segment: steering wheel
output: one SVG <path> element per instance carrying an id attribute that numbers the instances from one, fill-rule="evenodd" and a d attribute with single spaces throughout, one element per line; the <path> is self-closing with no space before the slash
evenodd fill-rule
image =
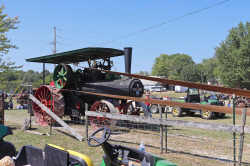
<path id="1" fill-rule="evenodd" d="M 103 127 L 104 128 L 100 128 L 90 135 L 90 136 L 87 141 L 88 141 L 88 145 L 91 147 L 96 147 L 101 145 L 106 142 L 109 138 L 111 133 L 111 130 L 109 128 Z M 97 138 L 96 135 L 101 132 L 103 131 L 102 137 L 101 138 Z M 97 143 L 92 143 L 92 140 L 96 142 Z"/>

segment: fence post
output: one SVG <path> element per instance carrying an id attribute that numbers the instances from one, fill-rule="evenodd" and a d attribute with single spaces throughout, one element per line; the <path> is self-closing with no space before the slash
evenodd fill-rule
<path id="1" fill-rule="evenodd" d="M 233 156 L 234 166 L 236 166 L 236 133 L 237 132 L 233 131 Z M 235 128 L 235 109 L 236 105 L 235 107 L 236 103 L 236 97 L 234 93 L 232 97 L 233 97 L 233 104 L 232 102 L 233 106 L 233 125 Z"/>
<path id="2" fill-rule="evenodd" d="M 247 108 L 244 108 L 242 111 L 242 123 L 240 137 L 239 153 L 238 158 L 239 166 L 241 166 L 243 150 L 244 138 L 244 129 L 246 121 L 246 116 Z"/>
<path id="3" fill-rule="evenodd" d="M 85 129 L 86 141 L 88 138 L 88 116 L 89 115 L 85 116 Z M 85 112 L 88 111 L 88 105 L 89 104 L 85 103 Z"/>
<path id="4" fill-rule="evenodd" d="M 168 144 L 168 140 L 167 135 L 168 137 L 168 133 L 167 129 L 168 131 L 168 127 L 166 124 L 165 129 L 165 153 L 167 153 Z M 168 109 L 166 105 L 165 108 L 165 115 L 166 121 L 168 118 L 168 114 L 167 116 L 168 112 Z"/>
<path id="5" fill-rule="evenodd" d="M 32 110 L 33 112 L 32 107 L 32 103 L 31 99 L 28 98 L 28 106 L 29 120 L 29 129 L 33 128 L 32 127 L 32 117 L 33 113 Z M 28 91 L 29 95 L 32 94 L 32 85 L 30 86 L 28 86 Z"/>
<path id="6" fill-rule="evenodd" d="M 4 100 L 4 93 L 0 94 L 0 124 L 4 125 L 4 108 L 5 107 L 4 103 L 5 105 Z"/>
<path id="7" fill-rule="evenodd" d="M 163 152 L 163 126 L 161 123 L 160 128 L 160 142 L 161 146 L 160 144 L 161 155 Z M 158 108 L 160 112 L 160 119 L 162 119 L 162 109 L 160 105 L 158 103 Z"/>

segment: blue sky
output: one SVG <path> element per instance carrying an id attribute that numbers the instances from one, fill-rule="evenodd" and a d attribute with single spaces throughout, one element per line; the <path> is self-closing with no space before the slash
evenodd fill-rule
<path id="1" fill-rule="evenodd" d="M 122 49 L 125 47 L 133 47 L 133 53 L 132 72 L 145 71 L 151 71 L 155 58 L 162 54 L 184 53 L 190 55 L 197 64 L 203 59 L 213 57 L 215 48 L 228 34 L 229 30 L 240 22 L 250 21 L 250 14 L 249 10 L 250 0 L 232 0 L 222 5 L 210 9 L 197 14 L 185 17 L 177 21 L 169 23 L 163 26 L 125 38 L 120 37 L 147 27 L 169 20 L 187 13 L 213 4 L 220 0 L 160 0 L 156 1 L 134 0 L 77 0 L 71 1 L 67 0 L 26 0 L 22 1 L 18 0 L 0 0 L 0 3 L 5 5 L 5 13 L 12 17 L 19 16 L 20 23 L 17 30 L 12 31 L 8 35 L 12 42 L 17 45 L 19 49 L 13 50 L 6 56 L 19 65 L 24 65 L 23 70 L 34 69 L 32 70 L 41 71 L 43 65 L 35 63 L 27 63 L 24 59 L 51 54 L 53 47 L 50 43 L 53 41 L 53 27 L 57 26 L 57 51 L 59 52 L 87 47 L 96 46 Z M 114 70 L 119 71 L 124 71 L 124 66 L 123 57 L 115 58 L 115 65 Z M 46 66 L 52 71 L 53 65 Z M 108 42 L 114 40 L 114 42 Z"/>

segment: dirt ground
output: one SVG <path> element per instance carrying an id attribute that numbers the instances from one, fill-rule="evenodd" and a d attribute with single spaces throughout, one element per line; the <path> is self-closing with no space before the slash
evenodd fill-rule
<path id="1" fill-rule="evenodd" d="M 128 129 L 123 127 L 117 127 L 113 128 L 115 132 L 111 137 L 112 141 L 110 142 L 117 144 L 121 144 L 132 147 L 137 148 L 142 141 L 146 146 L 146 151 L 156 154 L 163 157 L 172 162 L 176 163 L 180 166 L 212 166 L 217 165 L 224 166 L 233 165 L 232 161 L 233 159 L 233 139 L 232 133 L 214 132 L 195 129 L 168 127 L 168 132 L 167 143 L 168 152 L 161 154 L 160 151 L 160 135 L 159 128 L 154 126 L 140 125 L 132 129 Z M 72 138 L 53 129 L 54 136 L 48 137 L 41 143 L 41 139 L 45 138 L 23 132 L 19 131 L 28 115 L 26 110 L 11 110 L 6 112 L 6 125 L 15 126 L 14 133 L 18 133 L 18 135 L 25 134 L 21 138 L 30 139 L 31 144 L 43 147 L 45 143 L 52 142 L 61 146 L 68 146 L 88 155 L 93 156 L 93 149 L 89 149 L 84 143 L 79 143 Z M 243 161 L 250 163 L 250 135 L 246 135 L 245 140 L 243 157 Z M 82 124 L 69 124 L 81 134 L 85 137 L 85 126 Z M 12 136 L 8 136 L 7 139 L 13 142 L 19 148 L 23 142 L 18 139 L 17 134 Z M 36 131 L 45 133 L 50 131 L 48 128 L 40 128 L 34 122 L 32 124 Z M 237 135 L 236 153 L 238 159 L 239 135 Z M 99 148 L 96 153 L 98 153 L 98 158 L 102 155 L 102 151 Z M 98 166 L 100 163 L 100 159 L 93 159 Z M 90 134 L 94 129 L 92 126 L 88 129 Z M 197 116 L 192 118 L 197 121 Z M 193 120 L 189 116 L 188 120 Z M 79 145 L 83 147 L 85 148 L 79 148 Z M 208 122 L 213 123 L 213 120 Z M 52 139 L 58 139 L 57 141 Z"/>

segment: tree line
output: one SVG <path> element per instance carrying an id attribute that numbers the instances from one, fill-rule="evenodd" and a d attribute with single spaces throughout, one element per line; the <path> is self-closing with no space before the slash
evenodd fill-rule
<path id="1" fill-rule="evenodd" d="M 170 79 L 206 83 L 209 81 L 213 83 L 218 83 L 229 87 L 250 89 L 250 22 L 244 23 L 240 22 L 237 27 L 234 27 L 230 30 L 228 35 L 225 40 L 220 43 L 215 49 L 215 53 L 213 57 L 208 59 L 204 59 L 201 63 L 196 64 L 190 55 L 177 53 L 170 55 L 166 54 L 162 54 L 156 58 L 154 64 L 152 68 L 152 75 L 158 76 L 162 76 L 166 77 Z M 139 73 L 144 75 L 149 73 L 140 71 Z"/>
<path id="2" fill-rule="evenodd" d="M 38 72 L 31 70 L 25 71 L 14 69 L 15 70 L 10 70 L 2 72 L 0 72 L 0 82 L 1 82 L 0 86 L 0 90 L 3 90 L 9 93 L 19 93 L 18 89 L 22 89 L 22 86 L 25 85 L 29 84 L 32 85 L 33 88 L 38 88 L 43 82 L 43 72 Z M 46 84 L 49 84 L 52 80 L 52 73 L 46 70 L 45 73 L 45 80 Z"/>

